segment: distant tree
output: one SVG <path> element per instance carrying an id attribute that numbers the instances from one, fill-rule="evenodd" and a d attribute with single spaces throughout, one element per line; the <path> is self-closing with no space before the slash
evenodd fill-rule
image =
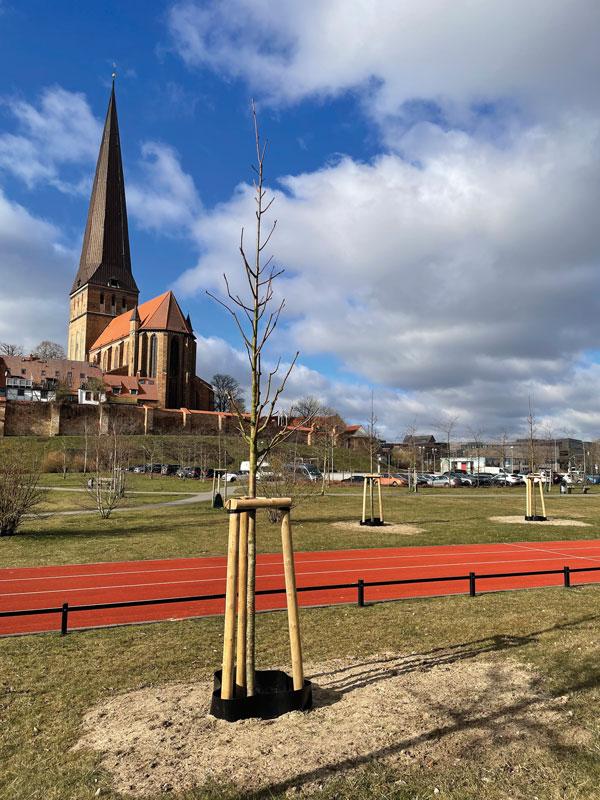
<path id="1" fill-rule="evenodd" d="M 24 351 L 22 346 L 16 344 L 5 342 L 0 342 L 0 355 L 15 356 L 24 356 Z"/>
<path id="2" fill-rule="evenodd" d="M 317 417 L 330 415 L 332 412 L 317 399 L 313 396 L 309 395 L 308 396 L 301 398 L 293 404 L 292 413 L 305 420 L 312 420 Z"/>
<path id="3" fill-rule="evenodd" d="M 47 340 L 42 340 L 32 352 L 33 356 L 41 360 L 56 359 L 63 359 L 67 357 L 64 349 L 60 344 Z"/>
<path id="4" fill-rule="evenodd" d="M 441 418 L 434 423 L 434 428 L 439 431 L 445 433 L 447 452 L 448 465 L 448 470 L 451 470 L 450 464 L 451 454 L 452 435 L 460 418 L 456 415 L 444 414 Z"/>
<path id="5" fill-rule="evenodd" d="M 238 381 L 233 377 L 227 374 L 215 374 L 212 378 L 212 383 L 215 395 L 215 411 L 226 412 L 244 411 L 245 405 L 241 387 Z"/>

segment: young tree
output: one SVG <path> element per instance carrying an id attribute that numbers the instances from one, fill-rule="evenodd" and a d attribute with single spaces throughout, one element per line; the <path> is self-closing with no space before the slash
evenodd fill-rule
<path id="1" fill-rule="evenodd" d="M 35 507 L 43 500 L 45 493 L 38 488 L 41 469 L 40 461 L 23 447 L 4 448 L 0 462 L 0 536 L 7 536 L 16 534 L 24 516 L 34 511 Z"/>
<path id="2" fill-rule="evenodd" d="M 32 352 L 33 356 L 41 360 L 56 359 L 63 359 L 67 357 L 64 349 L 60 344 L 47 340 L 42 340 Z"/>
<path id="3" fill-rule="evenodd" d="M 246 414 L 232 401 L 233 410 L 236 414 L 239 430 L 248 448 L 249 462 L 248 495 L 252 498 L 256 496 L 258 466 L 268 455 L 272 449 L 293 435 L 294 426 L 279 427 L 272 424 L 277 405 L 300 353 L 295 354 L 285 371 L 280 372 L 281 360 L 264 373 L 263 351 L 276 329 L 285 304 L 285 298 L 274 303 L 274 282 L 285 271 L 272 265 L 272 256 L 265 258 L 264 253 L 276 228 L 276 219 L 265 234 L 266 217 L 274 201 L 274 197 L 268 198 L 264 183 L 264 168 L 267 143 L 261 141 L 255 105 L 251 103 L 257 162 L 254 166 L 255 233 L 252 256 L 247 255 L 243 227 L 239 247 L 247 293 L 244 297 L 232 289 L 227 274 L 223 276 L 228 300 L 224 301 L 209 292 L 209 296 L 225 308 L 232 317 L 241 335 L 246 352 L 250 371 L 250 405 Z M 247 627 L 246 639 L 248 695 L 254 694 L 255 654 L 255 586 L 256 550 L 255 518 L 250 514 L 248 529 Z"/>
<path id="4" fill-rule="evenodd" d="M 214 389 L 215 407 L 215 411 L 224 412 L 233 412 L 236 407 L 239 411 L 243 411 L 245 403 L 241 387 L 238 381 L 230 375 L 217 373 L 213 376 L 211 381 Z"/>
<path id="5" fill-rule="evenodd" d="M 99 433 L 95 436 L 95 469 L 87 483 L 88 491 L 102 519 L 108 519 L 113 511 L 119 506 L 125 496 L 126 482 L 125 478 L 126 474 L 125 469 L 126 455 L 123 437 L 119 435 L 118 428 L 114 425 L 108 437 Z"/>
<path id="6" fill-rule="evenodd" d="M 434 428 L 444 433 L 446 437 L 447 454 L 448 464 L 449 464 L 448 471 L 451 471 L 450 467 L 451 451 L 451 441 L 452 435 L 457 425 L 459 418 L 457 415 L 444 414 L 438 421 L 434 423 Z"/>

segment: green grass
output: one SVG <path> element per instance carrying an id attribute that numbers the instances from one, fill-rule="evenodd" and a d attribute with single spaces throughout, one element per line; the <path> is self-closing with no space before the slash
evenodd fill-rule
<path id="1" fill-rule="evenodd" d="M 524 492 L 517 489 L 476 490 L 468 489 L 423 491 L 414 496 L 403 489 L 388 488 L 384 493 L 385 516 L 389 521 L 414 524 L 424 531 L 414 536 L 388 533 L 385 529 L 344 530 L 331 525 L 337 521 L 356 521 L 360 518 L 362 503 L 360 492 L 351 488 L 338 490 L 330 496 L 311 498 L 293 510 L 295 550 L 349 549 L 353 548 L 537 540 L 551 541 L 597 537 L 600 533 L 600 494 L 561 496 L 556 492 L 546 497 L 549 516 L 578 518 L 591 526 L 584 528 L 500 524 L 489 521 L 489 517 L 524 514 Z M 0 539 L 0 562 L 4 567 L 214 555 L 226 553 L 227 522 L 225 512 L 210 509 L 208 502 L 115 514 L 107 521 L 96 515 L 28 519 L 23 523 L 22 535 Z M 262 517 L 258 542 L 260 552 L 272 552 L 280 549 L 279 529 Z M 159 501 L 166 478 L 147 482 L 157 487 L 157 497 L 133 495 L 126 502 Z"/>
<path id="2" fill-rule="evenodd" d="M 431 765 L 430 769 L 397 771 L 375 759 L 359 776 L 342 771 L 313 796 L 357 800 L 379 797 L 400 800 L 441 797 L 453 800 L 513 798 L 547 800 L 597 798 L 600 775 L 598 706 L 600 691 L 598 587 L 569 590 L 551 589 L 489 595 L 476 598 L 455 597 L 382 604 L 360 609 L 354 607 L 302 610 L 301 617 L 306 661 L 314 663 L 332 657 L 367 657 L 386 652 L 428 653 L 435 662 L 436 648 L 458 646 L 461 659 L 470 660 L 485 652 L 505 655 L 534 667 L 542 676 L 545 690 L 554 695 L 569 695 L 567 708 L 578 724 L 592 731 L 592 742 L 576 750 L 537 750 L 522 763 L 478 764 L 467 757 L 455 764 Z M 222 619 L 216 618 L 75 633 L 63 638 L 53 634 L 0 639 L 0 797 L 12 800 L 91 800 L 100 788 L 103 799 L 118 800 L 94 752 L 72 752 L 84 712 L 99 701 L 127 690 L 178 681 L 206 680 L 219 665 Z M 286 623 L 282 613 L 268 613 L 258 617 L 258 650 L 261 666 L 288 663 Z M 248 797 L 225 789 L 196 789 L 182 794 L 169 793 L 178 800 Z M 259 796 L 283 800 L 283 793 L 276 790 Z M 493 722 L 488 735 L 493 739 Z"/>
<path id="3" fill-rule="evenodd" d="M 435 653 L 435 648 L 458 646 L 465 659 L 483 652 L 502 653 L 537 668 L 549 693 L 569 694 L 569 708 L 579 723 L 593 732 L 592 744 L 577 750 L 538 751 L 524 764 L 503 764 L 493 768 L 469 761 L 399 774 L 376 759 L 360 776 L 341 772 L 318 793 L 318 797 L 366 800 L 374 796 L 400 800 L 441 797 L 452 800 L 518 798 L 583 800 L 600 796 L 598 713 L 600 693 L 598 586 L 569 590 L 550 589 L 479 596 L 407 601 L 370 606 L 301 610 L 305 658 L 312 664 L 331 657 L 366 657 L 386 652 Z M 117 799 L 93 752 L 72 752 L 85 711 L 97 702 L 125 690 L 174 681 L 205 680 L 219 664 L 222 639 L 222 618 L 212 618 L 74 633 L 65 638 L 50 634 L 0 639 L 0 798 L 14 800 L 85 800 L 96 796 Z M 596 537 L 600 527 L 600 494 L 547 497 L 549 515 L 589 521 L 590 529 L 491 524 L 489 516 L 523 514 L 524 499 L 522 490 L 430 490 L 414 495 L 397 488 L 384 492 L 386 516 L 390 521 L 412 523 L 424 529 L 417 536 L 399 536 L 380 530 L 343 530 L 330 525 L 337 520 L 357 521 L 361 510 L 361 493 L 352 487 L 311 499 L 293 510 L 295 546 L 299 550 Z M 21 536 L 0 539 L 0 561 L 5 566 L 225 554 L 227 515 L 202 503 L 118 513 L 105 522 L 95 515 L 26 520 Z M 259 667 L 288 662 L 286 623 L 282 613 L 271 613 L 258 616 Z M 278 527 L 261 518 L 258 549 L 271 552 L 280 548 Z M 200 789 L 174 796 L 178 800 L 243 797 L 224 788 Z M 154 483 L 156 494 L 135 496 L 153 502 L 164 495 L 163 480 L 150 481 L 139 475 L 143 487 Z M 260 796 L 284 800 L 278 790 Z"/>

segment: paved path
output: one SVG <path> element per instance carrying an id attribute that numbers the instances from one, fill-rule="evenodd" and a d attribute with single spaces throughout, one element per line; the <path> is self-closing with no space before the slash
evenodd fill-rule
<path id="1" fill-rule="evenodd" d="M 124 506 L 116 508 L 111 512 L 111 516 L 118 513 L 137 511 L 172 506 L 186 505 L 209 501 L 212 499 L 212 490 L 193 494 L 184 493 L 187 495 L 181 499 L 143 504 L 135 506 Z M 83 510 L 78 510 L 43 512 L 27 515 L 44 518 L 58 516 L 71 516 L 95 514 L 99 513 L 97 509 Z M 168 492 L 158 492 L 150 494 L 176 494 Z"/>
<path id="2" fill-rule="evenodd" d="M 357 602 L 357 580 L 361 578 L 368 582 L 431 578 L 443 579 L 439 582 L 370 586 L 365 587 L 365 601 L 464 593 L 468 592 L 470 571 L 477 574 L 477 592 L 563 585 L 563 575 L 542 574 L 500 579 L 497 574 L 584 567 L 600 568 L 600 539 L 559 542 L 535 542 L 300 552 L 295 557 L 300 603 L 303 607 Z M 43 608 L 59 608 L 66 601 L 70 606 L 221 594 L 225 591 L 226 561 L 224 557 L 210 557 L 7 569 L 0 570 L 0 611 Z M 222 614 L 223 599 L 204 600 L 112 609 L 74 611 L 69 614 L 69 627 L 80 628 Z M 57 630 L 60 626 L 60 613 L 0 618 L 0 634 Z M 281 554 L 260 554 L 257 561 L 257 590 L 281 589 L 285 586 Z M 285 608 L 285 592 L 257 596 L 257 609 L 264 610 Z M 571 583 L 600 582 L 600 571 L 572 574 Z M 350 587 L 301 591 L 307 587 L 328 586 L 351 583 Z M 224 540 L 227 534 L 223 525 L 219 525 L 214 534 Z"/>

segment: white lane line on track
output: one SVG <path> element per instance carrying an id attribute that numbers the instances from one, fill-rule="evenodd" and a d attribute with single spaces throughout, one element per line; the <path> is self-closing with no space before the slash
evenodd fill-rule
<path id="1" fill-rule="evenodd" d="M 91 572 L 24 577 L 0 578 L 0 583 L 14 583 L 20 581 L 29 581 L 104 577 L 119 575 L 141 574 L 148 575 L 154 573 L 194 571 L 217 569 L 224 570 L 226 566 L 225 558 L 221 565 L 200 565 L 196 566 L 127 570 L 120 570 L 98 573 Z M 296 568 L 300 569 L 303 565 L 316 563 L 320 564 L 350 562 L 363 562 L 383 559 L 387 562 L 398 559 L 418 559 L 423 558 L 425 554 L 396 554 L 392 556 L 381 555 L 349 558 L 311 559 L 296 560 Z M 487 556 L 497 554 L 505 554 L 510 551 L 503 549 L 495 551 L 477 551 L 457 553 L 455 557 L 476 556 Z M 279 566 L 282 562 L 281 557 L 277 560 L 265 562 L 259 556 L 258 567 Z M 434 564 L 416 565 L 417 566 L 431 567 L 438 566 Z M 440 556 L 449 556 L 451 553 L 444 553 Z M 504 548 L 510 544 L 512 547 L 512 543 L 507 543 Z M 600 543 L 597 548 L 600 550 Z"/>
<path id="2" fill-rule="evenodd" d="M 196 584 L 218 580 L 214 578 L 199 578 L 199 579 L 179 581 L 152 582 L 148 583 L 98 586 L 70 588 L 50 589 L 20 592 L 1 593 L 0 597 L 24 597 L 30 595 L 90 591 L 112 590 L 134 588 L 187 584 Z M 457 563 L 438 564 L 432 565 L 378 567 L 366 568 L 361 572 L 361 576 L 368 572 L 381 572 L 390 570 L 427 569 L 444 567 L 498 565 L 503 564 L 520 564 L 514 559 L 484 562 L 480 562 L 474 565 L 472 561 Z M 346 568 L 341 570 L 329 570 L 324 573 L 322 571 L 302 572 L 297 573 L 297 578 L 307 575 L 331 575 L 352 572 Z M 284 572 L 261 575 L 257 574 L 257 580 L 267 578 L 284 578 Z M 556 556 L 545 558 L 525 559 L 525 564 L 529 561 L 557 561 Z M 220 580 L 225 580 L 225 575 Z"/>
<path id="3" fill-rule="evenodd" d="M 600 556 L 589 556 L 577 555 L 574 553 L 566 553 L 545 547 L 534 547 L 523 544 L 510 543 L 512 546 L 520 548 L 520 551 L 524 551 L 530 553 L 550 553 L 563 558 L 572 558 L 580 560 L 592 561 L 593 562 L 600 566 Z"/>

